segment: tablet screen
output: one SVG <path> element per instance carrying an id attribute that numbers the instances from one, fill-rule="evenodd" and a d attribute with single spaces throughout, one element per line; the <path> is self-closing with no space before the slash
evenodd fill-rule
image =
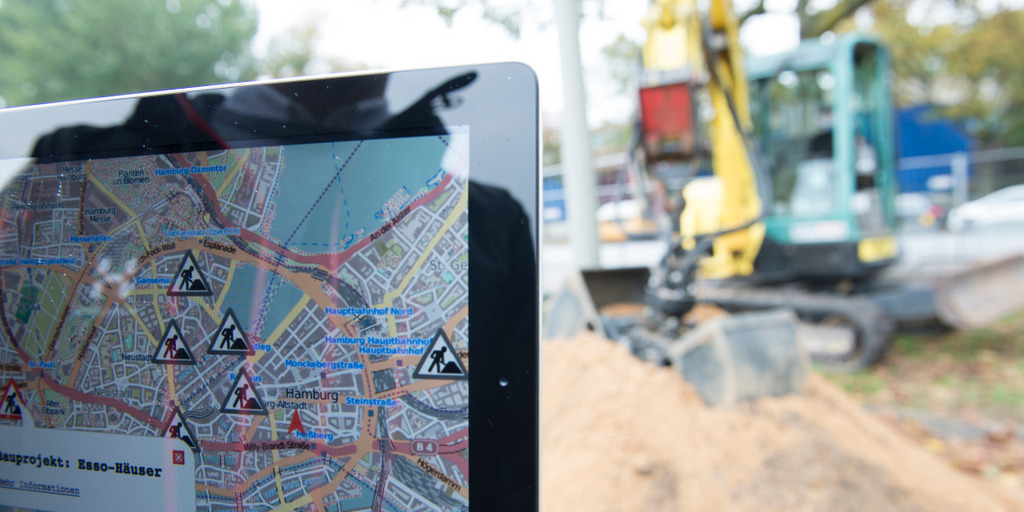
<path id="1" fill-rule="evenodd" d="M 318 135 L 313 142 L 243 141 L 195 151 L 138 150 L 114 157 L 34 160 L 0 194 L 0 264 L 4 381 L 0 409 L 0 504 L 38 510 L 450 510 L 474 509 L 471 499 L 470 290 L 471 133 L 469 124 L 430 130 L 378 130 L 360 135 Z"/>

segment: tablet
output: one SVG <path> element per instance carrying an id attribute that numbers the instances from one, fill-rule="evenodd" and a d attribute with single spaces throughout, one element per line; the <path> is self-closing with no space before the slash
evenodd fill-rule
<path id="1" fill-rule="evenodd" d="M 0 110 L 0 170 L 6 174 L 0 210 L 0 506 L 35 510 L 217 510 L 528 511 L 537 509 L 539 288 L 537 275 L 538 117 L 536 78 L 519 63 L 325 77 L 196 89 Z"/>

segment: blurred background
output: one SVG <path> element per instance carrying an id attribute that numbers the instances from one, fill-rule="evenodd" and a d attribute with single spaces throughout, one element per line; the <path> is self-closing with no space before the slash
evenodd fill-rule
<path id="1" fill-rule="evenodd" d="M 935 322 L 933 311 L 894 320 L 877 353 L 846 366 L 815 357 L 810 371 L 843 397 L 812 389 L 822 401 L 847 400 L 936 461 L 997 490 L 969 488 L 965 493 L 990 493 L 1009 511 L 1020 505 L 1024 490 L 1024 317 L 1015 307 L 1024 247 L 1024 58 L 1024 0 L 739 0 L 732 6 L 738 25 L 738 59 L 743 61 L 749 88 L 732 99 L 750 109 L 747 129 L 775 187 L 765 209 L 765 236 L 793 269 L 841 264 L 812 255 L 796 264 L 797 246 L 851 238 L 855 252 L 869 246 L 882 255 L 858 257 L 872 268 L 855 275 L 770 280 L 767 290 L 794 289 L 793 282 L 813 282 L 812 292 L 838 297 L 867 297 L 892 314 L 919 295 L 902 294 L 908 281 L 931 295 L 936 277 L 971 271 L 986 261 L 1009 261 L 1009 272 L 990 279 L 999 314 L 979 322 Z M 580 269 L 665 268 L 665 254 L 687 237 L 678 224 L 684 188 L 714 173 L 718 140 L 702 127 L 715 115 L 703 90 L 710 80 L 707 72 L 658 67 L 646 55 L 672 46 L 655 40 L 671 25 L 648 0 L 514 0 L 165 0 L 0 0 L 0 108 L 144 91 L 313 74 L 513 60 L 528 63 L 540 75 L 543 134 L 542 263 L 544 297 L 558 297 Z M 633 509 L 686 509 L 680 498 L 657 462 L 627 463 L 630 477 L 655 481 L 650 500 Z M 651 108 L 679 113 L 670 93 L 644 103 L 642 91 L 685 81 L 685 127 L 652 124 Z M 553 380 L 544 383 L 553 404 L 569 388 L 556 361 L 545 361 Z M 555 435 L 545 419 L 545 446 L 558 455 L 583 448 Z M 846 196 L 839 180 L 814 170 L 848 165 L 852 172 Z M 941 291 L 964 297 L 984 294 L 976 280 Z M 880 299 L 874 285 L 879 279 L 900 285 L 899 294 Z M 892 497 L 895 491 L 876 481 L 854 491 Z M 900 509 L 931 509 L 928 501 L 911 501 L 881 500 Z M 545 482 L 568 470 L 545 459 Z M 800 315 L 827 328 L 834 315 Z M 815 464 L 819 451 L 793 459 L 798 466 Z M 546 492 L 545 503 L 561 509 L 558 491 Z M 860 327 L 848 318 L 837 322 L 855 333 Z M 766 452 L 759 463 L 785 466 Z M 780 497 L 779 509 L 802 508 Z M 834 458 L 824 461 L 849 469 L 850 462 Z M 757 409 L 738 412 L 763 422 Z M 856 344 L 841 328 L 831 334 Z M 546 418 L 565 418 L 545 406 Z M 871 463 L 896 471 L 879 457 Z M 858 450 L 833 439 L 846 453 Z M 597 333 L 617 339 L 613 328 Z M 692 4 L 705 13 L 709 1 Z"/>

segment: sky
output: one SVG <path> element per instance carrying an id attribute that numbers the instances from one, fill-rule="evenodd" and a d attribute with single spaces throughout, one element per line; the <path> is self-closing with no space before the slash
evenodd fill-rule
<path id="1" fill-rule="evenodd" d="M 557 119 L 562 109 L 562 88 L 557 29 L 554 22 L 554 1 L 535 0 L 536 8 L 526 14 L 520 38 L 511 37 L 501 26 L 483 20 L 476 1 L 458 12 L 450 27 L 430 8 L 417 5 L 400 6 L 402 0 L 255 0 L 260 12 L 260 26 L 256 42 L 257 51 L 266 46 L 271 37 L 314 17 L 322 23 L 320 52 L 352 62 L 364 63 L 376 69 L 414 68 L 502 61 L 518 61 L 530 65 L 539 76 L 542 114 L 549 119 Z M 647 9 L 648 0 L 604 0 L 603 16 L 596 13 L 595 2 L 589 2 L 580 31 L 581 51 L 589 104 L 588 115 L 592 127 L 607 121 L 625 121 L 634 109 L 633 98 L 619 92 L 608 76 L 601 49 L 621 34 L 641 43 L 646 35 L 640 21 Z M 797 43 L 797 27 L 794 17 L 776 14 L 762 17 L 744 28 L 743 41 L 760 54 L 781 51 Z M 789 0 L 775 0 L 784 4 Z"/>

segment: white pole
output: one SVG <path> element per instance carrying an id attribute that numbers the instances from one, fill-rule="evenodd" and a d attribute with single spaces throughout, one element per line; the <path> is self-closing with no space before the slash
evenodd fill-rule
<path id="1" fill-rule="evenodd" d="M 597 204 L 597 178 L 592 166 L 588 124 L 586 116 L 586 102 L 579 39 L 579 8 L 577 0 L 556 0 L 556 18 L 559 34 L 564 104 L 561 132 L 561 154 L 570 242 L 575 253 L 577 265 L 584 269 L 599 267 L 596 214 Z"/>
<path id="2" fill-rule="evenodd" d="M 957 206 L 967 202 L 969 195 L 968 159 L 965 152 L 956 152 L 950 160 L 950 164 L 953 181 L 953 206 Z"/>

